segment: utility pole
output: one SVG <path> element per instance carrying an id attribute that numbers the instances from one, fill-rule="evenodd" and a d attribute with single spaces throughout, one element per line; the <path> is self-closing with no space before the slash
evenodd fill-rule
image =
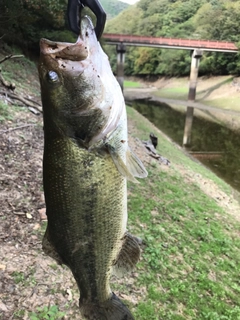
<path id="1" fill-rule="evenodd" d="M 117 80 L 119 83 L 122 90 L 123 92 L 124 76 L 124 64 L 125 60 L 126 46 L 122 43 L 118 43 L 116 47 L 117 53 Z"/>
<path id="2" fill-rule="evenodd" d="M 203 52 L 200 50 L 195 49 L 193 52 L 192 57 L 191 63 L 190 80 L 189 86 L 188 101 L 195 101 L 197 82 L 198 74 L 200 59 L 202 56 Z M 185 123 L 183 141 L 183 146 L 186 147 L 190 145 L 191 143 L 191 134 L 193 119 L 194 112 L 194 108 L 192 107 L 187 107 Z"/>

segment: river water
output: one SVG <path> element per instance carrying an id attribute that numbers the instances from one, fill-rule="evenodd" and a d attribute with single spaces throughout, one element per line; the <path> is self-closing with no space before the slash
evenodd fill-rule
<path id="1" fill-rule="evenodd" d="M 234 188 L 240 191 L 240 132 L 233 131 L 222 125 L 196 117 L 194 118 L 192 131 L 190 152 L 204 152 L 198 159 L 216 174 L 227 182 Z M 183 134 L 185 119 L 185 113 L 180 112 L 173 109 L 166 104 L 144 101 L 146 102 L 134 100 L 132 107 L 134 108 L 158 127 L 162 131 L 182 147 Z"/>

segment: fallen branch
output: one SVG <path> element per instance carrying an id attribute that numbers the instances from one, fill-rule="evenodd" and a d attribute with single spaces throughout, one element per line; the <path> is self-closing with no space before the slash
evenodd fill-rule
<path id="1" fill-rule="evenodd" d="M 13 83 L 6 81 L 1 73 L 1 68 L 0 70 L 0 81 L 4 87 L 8 88 L 6 89 L 14 90 L 16 87 L 15 83 Z M 25 56 L 21 55 L 15 55 L 11 54 L 6 56 L 1 60 L 0 59 L 0 64 L 6 61 L 7 60 L 15 58 L 21 58 Z"/>
<path id="2" fill-rule="evenodd" d="M 5 87 L 8 89 L 14 90 L 16 86 L 15 87 L 15 83 L 11 83 L 5 80 L 2 75 L 1 72 L 1 68 L 0 70 L 0 81 L 3 85 Z"/>
<path id="3" fill-rule="evenodd" d="M 0 131 L 0 134 L 6 133 L 17 130 L 31 126 L 35 126 L 37 124 L 25 124 L 27 125 L 17 126 L 19 127 L 9 128 L 10 129 Z"/>
<path id="4" fill-rule="evenodd" d="M 20 58 L 24 57 L 24 55 L 15 55 L 11 54 L 7 56 L 5 56 L 1 61 L 0 59 L 0 64 L 9 59 Z"/>
<path id="5" fill-rule="evenodd" d="M 21 102 L 28 107 L 36 109 L 39 113 L 42 113 L 42 110 L 37 107 L 36 105 L 40 106 L 41 105 L 37 102 L 28 98 L 21 97 L 14 93 L 10 92 L 2 91 L 0 89 L 0 94 L 5 95 L 11 98 L 12 99 L 17 100 Z M 32 111 L 31 108 L 30 111 Z"/>
<path id="6" fill-rule="evenodd" d="M 42 107 L 42 104 L 36 101 L 31 99 L 31 98 L 26 97 L 23 99 L 25 99 L 30 102 L 32 102 L 37 105 L 41 107 Z"/>
<path id="7" fill-rule="evenodd" d="M 12 93 L 7 93 L 7 95 L 11 98 L 15 100 L 17 100 L 21 102 L 30 107 L 36 108 L 37 109 L 35 102 L 31 101 L 31 102 L 29 101 L 24 98 Z M 39 110 L 37 111 L 41 112 L 43 111 Z"/>

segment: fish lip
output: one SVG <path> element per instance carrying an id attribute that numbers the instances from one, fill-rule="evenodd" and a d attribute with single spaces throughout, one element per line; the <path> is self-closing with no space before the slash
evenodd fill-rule
<path id="1" fill-rule="evenodd" d="M 96 37 L 95 32 L 95 30 L 93 24 L 91 20 L 91 18 L 86 15 L 83 17 L 82 18 L 80 28 L 80 32 L 79 36 L 77 40 L 77 42 L 80 41 L 87 42 L 87 38 L 91 36 Z"/>
<path id="2" fill-rule="evenodd" d="M 68 47 L 70 48 L 74 46 L 80 46 L 84 47 L 87 51 L 88 52 L 87 56 L 88 56 L 91 50 L 89 49 L 91 49 L 89 45 L 91 41 L 95 37 L 96 43 L 97 41 L 93 24 L 91 20 L 88 16 L 84 16 L 81 21 L 80 32 L 80 33 L 77 39 L 76 43 L 61 42 L 53 41 L 43 38 L 40 41 L 40 50 L 41 54 L 46 55 L 55 55 L 59 53 L 64 49 Z M 72 60 L 72 56 L 70 56 L 66 59 Z M 81 58 L 79 58 L 79 60 L 84 60 Z"/>

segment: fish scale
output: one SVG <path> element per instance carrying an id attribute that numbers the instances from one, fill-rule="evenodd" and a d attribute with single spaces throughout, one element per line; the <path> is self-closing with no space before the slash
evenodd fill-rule
<path id="1" fill-rule="evenodd" d="M 94 274 L 96 270 L 101 270 L 101 274 L 95 274 L 101 284 L 101 277 L 109 281 L 111 265 L 116 257 L 121 245 L 120 239 L 124 231 L 121 229 L 123 214 L 126 210 L 125 205 L 125 191 L 126 183 L 124 179 L 117 170 L 109 154 L 103 157 L 90 153 L 86 150 L 79 148 L 75 142 L 65 140 L 51 143 L 51 137 L 46 136 L 47 144 L 45 149 L 52 152 L 44 151 L 44 189 L 46 194 L 46 198 L 48 221 L 51 237 L 51 241 L 63 261 L 73 270 L 78 266 L 77 270 L 73 272 L 75 277 L 79 279 L 83 273 L 83 268 L 87 268 L 86 273 Z M 88 264 L 81 266 L 86 254 L 91 256 L 87 258 Z M 104 299 L 109 296 L 110 292 L 104 292 Z M 97 252 L 96 258 L 92 253 L 96 250 Z M 81 238 L 82 246 L 78 245 Z M 108 249 L 115 248 L 114 252 Z M 102 288 L 98 289 L 102 294 Z"/>

